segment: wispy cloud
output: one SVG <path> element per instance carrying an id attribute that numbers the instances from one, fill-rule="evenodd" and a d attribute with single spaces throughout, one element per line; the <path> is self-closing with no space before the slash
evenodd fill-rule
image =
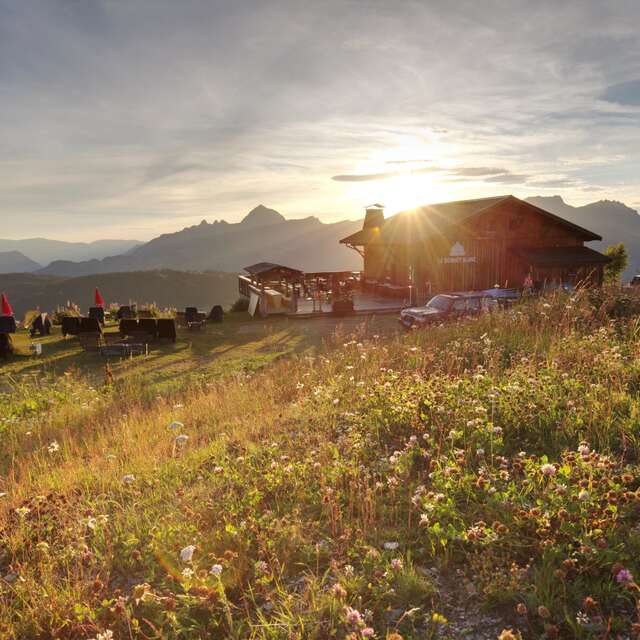
<path id="1" fill-rule="evenodd" d="M 535 189 L 559 189 L 567 197 L 585 201 L 587 188 L 597 188 L 613 198 L 639 201 L 637 169 L 640 145 L 638 64 L 640 5 L 632 0 L 604 4 L 599 0 L 560 3 L 542 0 L 542 10 L 531 13 L 529 2 L 396 3 L 330 0 L 316 4 L 293 0 L 202 3 L 198 0 L 76 3 L 60 0 L 0 1 L 0 234 L 15 237 L 31 234 L 67 236 L 69 219 L 77 236 L 126 235 L 147 226 L 152 234 L 206 218 L 238 219 L 260 200 L 292 216 L 322 213 L 327 220 L 355 216 L 375 195 L 378 184 L 393 185 L 395 177 L 418 182 L 439 183 L 445 198 L 488 196 L 507 183 L 516 195 L 535 195 Z"/>

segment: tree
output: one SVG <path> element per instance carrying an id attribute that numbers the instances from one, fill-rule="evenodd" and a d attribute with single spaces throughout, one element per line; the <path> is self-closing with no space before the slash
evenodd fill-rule
<path id="1" fill-rule="evenodd" d="M 618 244 L 609 246 L 603 253 L 612 260 L 604 267 L 604 273 L 605 279 L 609 284 L 618 283 L 623 272 L 626 268 L 628 264 L 628 254 L 623 242 Z"/>

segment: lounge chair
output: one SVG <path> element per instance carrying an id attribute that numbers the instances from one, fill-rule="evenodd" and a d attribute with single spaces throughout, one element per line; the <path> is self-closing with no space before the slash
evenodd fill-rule
<path id="1" fill-rule="evenodd" d="M 157 321 L 157 327 L 158 335 L 157 333 L 159 339 L 166 339 L 176 343 L 177 336 L 176 323 L 175 318 L 159 318 Z"/>

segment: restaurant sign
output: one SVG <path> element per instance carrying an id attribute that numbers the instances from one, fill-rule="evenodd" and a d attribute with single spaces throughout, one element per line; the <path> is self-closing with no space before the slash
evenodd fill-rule
<path id="1" fill-rule="evenodd" d="M 450 249 L 449 256 L 442 257 L 438 260 L 442 264 L 452 264 L 473 263 L 477 262 L 477 256 L 467 256 L 464 246 L 459 242 L 455 242 Z"/>

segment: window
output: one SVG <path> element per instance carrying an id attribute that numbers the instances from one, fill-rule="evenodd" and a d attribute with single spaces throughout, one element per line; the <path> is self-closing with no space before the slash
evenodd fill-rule
<path id="1" fill-rule="evenodd" d="M 455 300 L 452 306 L 452 311 L 457 312 L 461 312 L 465 310 L 466 308 L 466 300 L 464 299 L 458 299 L 460 300 Z"/>

